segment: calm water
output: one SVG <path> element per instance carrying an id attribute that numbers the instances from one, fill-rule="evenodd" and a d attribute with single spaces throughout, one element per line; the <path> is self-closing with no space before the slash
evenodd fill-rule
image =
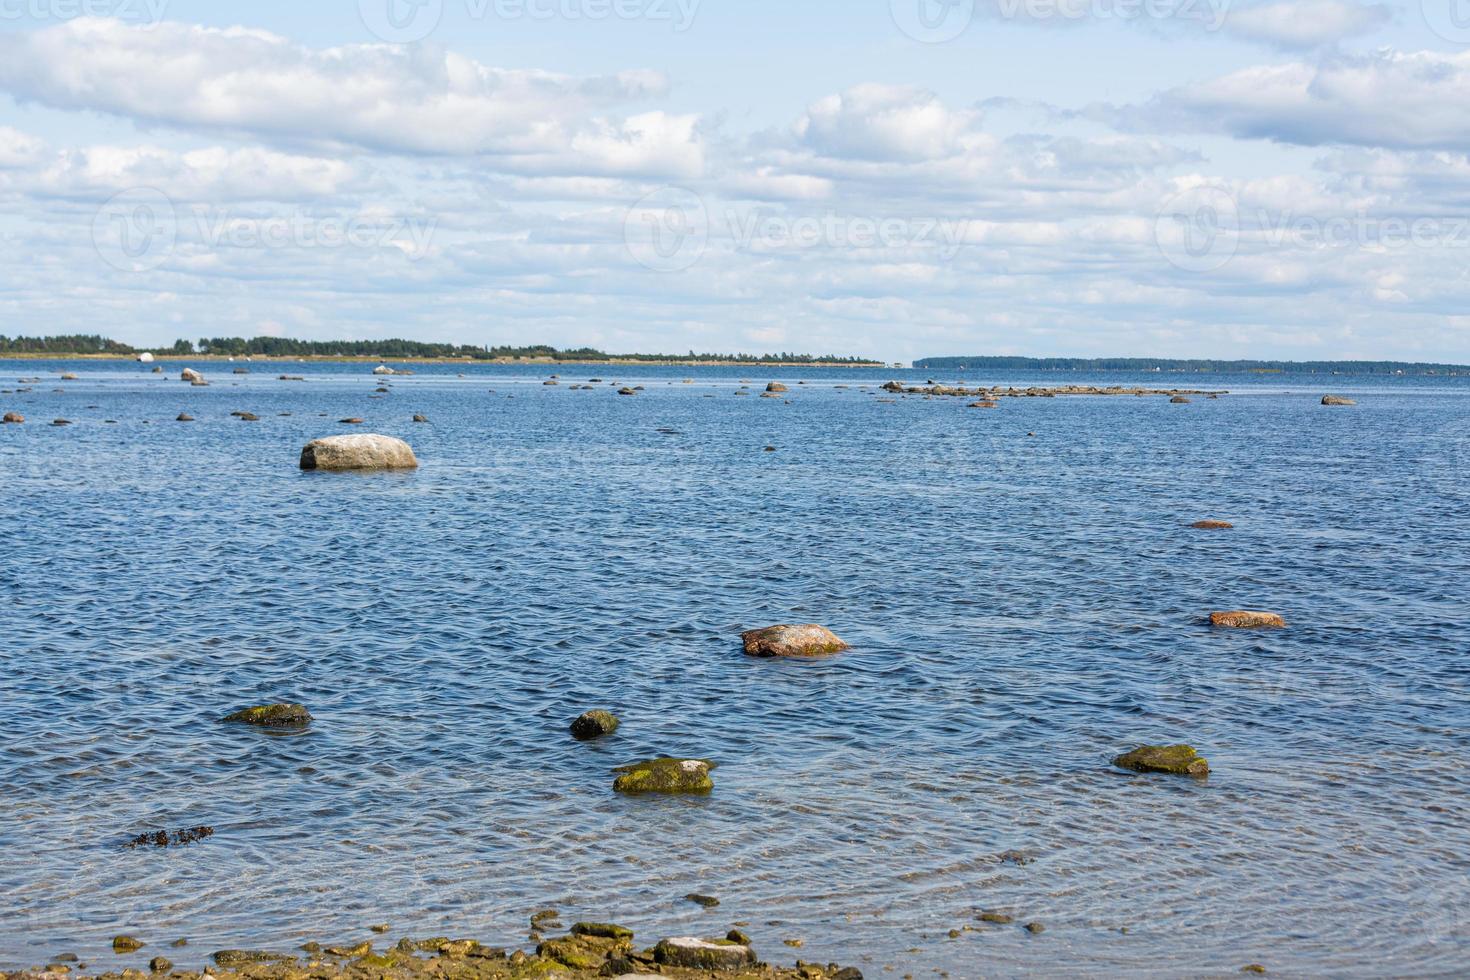
<path id="1" fill-rule="evenodd" d="M 883 402 L 859 389 L 908 372 L 562 367 L 562 388 L 513 368 L 421 369 L 378 399 L 364 367 L 259 366 L 246 378 L 210 363 L 202 390 L 117 362 L 0 362 L 0 389 L 37 376 L 32 393 L 0 395 L 31 422 L 0 429 L 3 755 L 0 759 L 0 964 L 21 967 L 70 950 L 96 966 L 138 965 L 159 952 L 196 967 L 210 950 L 364 938 L 381 921 L 397 935 L 453 934 L 523 945 L 528 913 L 543 906 L 635 927 L 641 938 L 723 931 L 744 920 L 767 960 L 841 960 L 876 976 L 1061 974 L 1230 975 L 1257 961 L 1284 975 L 1454 975 L 1470 964 L 1470 381 L 1107 376 L 1104 382 L 1229 388 L 1240 395 L 1183 406 L 1137 398 L 1004 401 L 999 411 L 968 411 L 963 400 Z M 350 414 L 414 443 L 423 467 L 410 475 L 300 474 L 299 448 Z M 611 767 L 661 753 L 719 761 L 709 799 L 621 799 L 610 793 Z M 855 646 L 824 663 L 761 663 L 741 655 L 739 630 L 781 621 L 824 622 Z M 1112 771 L 1109 756 L 1149 741 L 1191 741 L 1214 766 L 1207 784 Z M 306 702 L 318 719 L 304 734 L 281 737 L 216 724 L 228 710 L 272 699 Z M 1280 610 L 1293 625 L 1282 633 L 1212 633 L 1202 614 L 1238 607 Z M 176 851 L 121 849 L 133 833 L 211 824 L 215 837 Z M 625 725 L 613 739 L 577 745 L 565 725 L 592 706 L 616 709 Z M 733 396 L 739 378 L 791 382 L 790 402 Z M 1013 911 L 1019 924 L 947 939 L 982 908 Z M 636 399 L 566 387 L 595 376 L 648 386 Z M 103 952 L 120 931 L 150 942 L 132 958 Z M 1234 520 L 1237 531 L 1205 535 L 1184 526 L 1206 516 Z M 1326 390 L 1357 396 L 1358 409 L 1320 408 Z M 680 900 L 692 890 L 722 898 L 711 912 Z"/>

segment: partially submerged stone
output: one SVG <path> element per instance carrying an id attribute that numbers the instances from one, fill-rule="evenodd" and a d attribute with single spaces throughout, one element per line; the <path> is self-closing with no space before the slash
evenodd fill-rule
<path id="1" fill-rule="evenodd" d="M 125 846 L 131 849 L 141 847 L 167 847 L 186 846 L 214 835 L 213 827 L 207 826 L 199 826 L 170 833 L 162 830 L 140 834 L 129 840 Z"/>
<path id="2" fill-rule="evenodd" d="M 1323 398 L 1321 404 L 1324 406 L 1341 406 L 1346 407 L 1355 406 L 1357 403 L 1353 400 L 1344 397 L 1328 395 Z"/>
<path id="3" fill-rule="evenodd" d="M 593 710 L 583 714 L 572 722 L 570 728 L 573 737 L 581 741 L 591 740 L 614 733 L 620 725 L 619 719 L 610 712 L 603 710 Z"/>
<path id="4" fill-rule="evenodd" d="M 689 937 L 676 937 L 660 941 L 654 949 L 654 958 L 657 964 L 681 968 L 710 970 L 733 969 L 753 965 L 758 961 L 751 946 L 734 943 L 727 939 L 707 940 Z"/>
<path id="5" fill-rule="evenodd" d="M 412 449 L 407 443 L 395 438 L 374 434 L 332 436 L 315 440 L 303 448 L 300 459 L 300 469 L 331 471 L 414 469 L 419 465 Z"/>
<path id="6" fill-rule="evenodd" d="M 1112 763 L 1121 768 L 1142 773 L 1156 773 L 1202 777 L 1209 775 L 1209 765 L 1191 746 L 1181 744 L 1170 746 L 1144 746 L 1115 758 Z"/>
<path id="7" fill-rule="evenodd" d="M 1199 521 L 1191 525 L 1192 529 L 1203 530 L 1220 530 L 1233 529 L 1234 525 L 1229 522 L 1211 519 Z"/>
<path id="8" fill-rule="evenodd" d="M 788 392 L 789 388 L 785 385 L 777 382 L 772 382 L 766 386 L 766 392 L 771 393 L 781 393 Z"/>
<path id="9" fill-rule="evenodd" d="M 130 953 L 142 948 L 146 944 L 133 936 L 123 935 L 117 935 L 112 941 L 112 947 L 115 953 L 120 954 L 125 954 Z"/>
<path id="10" fill-rule="evenodd" d="M 307 724 L 313 719 L 307 708 L 301 704 L 280 703 L 268 705 L 256 706 L 238 711 L 223 718 L 222 722 L 246 724 L 269 727 L 299 727 Z"/>
<path id="11" fill-rule="evenodd" d="M 608 923 L 579 922 L 573 925 L 570 933 L 576 936 L 620 940 L 631 940 L 635 935 L 633 931 L 619 925 Z"/>
<path id="12" fill-rule="evenodd" d="M 180 378 L 183 381 L 192 383 L 205 381 L 203 375 L 199 372 L 190 368 L 186 368 L 182 370 Z"/>
<path id="13" fill-rule="evenodd" d="M 217 951 L 211 955 L 216 965 L 228 968 L 234 968 L 256 964 L 292 962 L 296 959 L 292 956 L 264 951 L 252 950 L 229 949 Z"/>
<path id="14" fill-rule="evenodd" d="M 706 794 L 712 791 L 713 783 L 709 773 L 715 765 L 707 760 L 660 758 L 614 769 L 619 774 L 613 787 L 616 792 L 631 794 L 657 793 L 666 794 Z"/>
<path id="15" fill-rule="evenodd" d="M 1277 614 L 1267 612 L 1238 610 L 1225 612 L 1213 612 L 1210 617 L 1211 624 L 1218 628 L 1242 629 L 1257 628 L 1285 628 L 1287 624 L 1283 617 Z"/>
<path id="16" fill-rule="evenodd" d="M 800 625 L 779 625 L 745 632 L 741 635 L 745 652 L 749 655 L 759 657 L 813 657 L 829 655 L 850 649 L 849 645 L 826 628 L 815 624 Z"/>
<path id="17" fill-rule="evenodd" d="M 15 412 L 7 412 L 3 418 L 3 424 L 23 424 L 25 421 L 25 417 L 19 413 Z"/>

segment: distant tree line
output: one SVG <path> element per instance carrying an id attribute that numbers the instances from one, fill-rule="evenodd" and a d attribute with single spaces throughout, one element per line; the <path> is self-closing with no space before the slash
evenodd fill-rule
<path id="1" fill-rule="evenodd" d="M 921 370 L 1006 370 L 1124 372 L 1198 372 L 1362 375 L 1427 374 L 1470 374 L 1470 366 L 1432 363 L 1385 361 L 1303 361 L 1122 358 L 1037 358 L 1006 356 L 973 356 L 969 357 L 932 357 L 914 361 L 915 368 Z"/>
<path id="2" fill-rule="evenodd" d="M 562 350 L 548 345 L 517 346 L 483 346 L 415 341 L 404 339 L 340 341 L 309 341 L 278 337 L 243 337 L 201 338 L 195 343 L 182 339 L 165 348 L 137 348 L 99 336 L 74 336 L 0 338 L 0 353 L 91 354 L 137 354 L 146 349 L 155 354 L 178 355 L 199 354 L 221 356 L 416 358 L 465 358 L 484 360 L 524 358 L 563 361 L 598 361 L 615 359 L 654 362 L 678 360 L 754 363 L 814 363 L 877 364 L 872 360 L 848 356 L 786 353 L 754 355 L 689 352 L 685 355 L 653 354 L 611 354 L 589 347 Z"/>

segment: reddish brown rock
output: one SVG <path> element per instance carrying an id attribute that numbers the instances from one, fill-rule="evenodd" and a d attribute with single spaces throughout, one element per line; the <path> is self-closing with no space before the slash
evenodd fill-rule
<path id="1" fill-rule="evenodd" d="M 1234 525 L 1228 522 L 1219 520 L 1202 520 L 1191 525 L 1192 529 L 1205 530 L 1222 530 L 1233 529 Z"/>
<path id="2" fill-rule="evenodd" d="M 838 653 L 849 649 L 849 645 L 826 628 L 813 624 L 799 625 L 779 625 L 745 632 L 741 635 L 745 652 L 750 656 L 773 658 L 806 657 L 817 657 Z"/>
<path id="3" fill-rule="evenodd" d="M 1212 612 L 1210 619 L 1212 625 L 1219 628 L 1243 629 L 1252 628 L 1285 628 L 1287 624 L 1281 615 L 1267 612 L 1249 611 Z"/>

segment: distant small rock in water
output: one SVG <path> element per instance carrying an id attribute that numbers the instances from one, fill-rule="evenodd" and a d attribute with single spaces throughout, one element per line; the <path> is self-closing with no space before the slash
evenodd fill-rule
<path id="1" fill-rule="evenodd" d="M 26 418 L 18 412 L 8 412 L 3 417 L 3 424 L 24 424 Z"/>
<path id="2" fill-rule="evenodd" d="M 583 714 L 571 723 L 570 730 L 574 738 L 583 741 L 591 740 L 614 733 L 620 726 L 620 720 L 610 712 L 603 710 L 593 710 Z"/>
<path id="3" fill-rule="evenodd" d="M 1220 520 L 1201 520 L 1191 525 L 1191 528 L 1199 530 L 1226 530 L 1235 528 L 1232 523 Z"/>
<path id="4" fill-rule="evenodd" d="M 163 956 L 158 956 L 150 960 L 149 967 L 150 971 L 155 974 L 165 974 L 170 973 L 173 969 L 173 962 Z"/>
<path id="5" fill-rule="evenodd" d="M 632 396 L 637 394 L 636 389 L 625 387 L 619 390 L 617 394 L 625 396 Z"/>
<path id="6" fill-rule="evenodd" d="M 237 367 L 233 369 L 232 373 L 236 375 L 247 375 L 251 373 L 248 368 L 241 367 Z"/>
<path id="7" fill-rule="evenodd" d="M 185 382 L 194 383 L 204 381 L 204 376 L 199 372 L 190 368 L 186 368 L 181 371 L 180 379 Z"/>
<path id="8" fill-rule="evenodd" d="M 300 469 L 326 471 L 416 469 L 419 465 L 412 449 L 407 443 L 395 438 L 374 434 L 332 436 L 316 440 L 304 446 L 300 459 Z"/>
<path id="9" fill-rule="evenodd" d="M 124 935 L 118 935 L 113 938 L 112 945 L 114 952 L 120 955 L 133 952 L 144 947 L 145 943 L 132 936 Z"/>
<path id="10" fill-rule="evenodd" d="M 385 365 L 380 365 L 374 369 L 372 373 L 377 376 L 386 376 L 396 374 L 395 370 Z"/>
<path id="11" fill-rule="evenodd" d="M 1255 628 L 1285 628 L 1287 624 L 1282 616 L 1273 613 L 1254 611 L 1213 612 L 1209 618 L 1212 625 L 1219 628 L 1244 629 Z"/>
<path id="12" fill-rule="evenodd" d="M 849 645 L 825 627 L 813 624 L 799 625 L 779 625 L 748 631 L 742 634 L 743 648 L 748 655 L 767 658 L 814 657 L 830 655 L 850 649 Z"/>
<path id="13" fill-rule="evenodd" d="M 616 792 L 635 795 L 648 793 L 667 794 L 707 794 L 713 790 L 713 782 L 709 774 L 715 765 L 707 760 L 660 758 L 614 769 L 618 775 L 612 787 Z"/>
<path id="14" fill-rule="evenodd" d="M 766 391 L 769 393 L 783 393 L 789 391 L 789 388 L 783 384 L 775 382 L 772 382 L 766 386 Z"/>
<path id="15" fill-rule="evenodd" d="M 58 427 L 70 426 L 73 423 L 69 420 L 60 418 L 54 420 L 51 424 Z"/>
<path id="16" fill-rule="evenodd" d="M 696 893 L 692 893 L 684 896 L 686 901 L 699 905 L 705 908 L 713 908 L 718 907 L 721 903 L 719 899 L 715 897 Z"/>
<path id="17" fill-rule="evenodd" d="M 1323 398 L 1321 404 L 1324 406 L 1344 406 L 1348 407 L 1357 405 L 1355 401 L 1344 397 L 1328 395 Z"/>
<path id="18" fill-rule="evenodd" d="M 191 422 L 195 421 L 194 417 L 184 413 L 182 413 L 176 417 L 176 422 Z"/>
<path id="19" fill-rule="evenodd" d="M 1180 396 L 1175 396 L 1169 400 L 1173 404 L 1190 404 L 1192 400 L 1182 395 Z"/>
<path id="20" fill-rule="evenodd" d="M 138 835 L 125 844 L 127 848 L 184 846 L 212 836 L 214 832 L 213 827 L 201 826 L 171 833 L 162 830 Z"/>
<path id="21" fill-rule="evenodd" d="M 1209 774 L 1209 764 L 1190 746 L 1181 744 L 1170 746 L 1144 746 L 1115 758 L 1112 763 L 1119 768 L 1142 773 L 1155 773 L 1201 777 Z"/>
<path id="22" fill-rule="evenodd" d="M 339 424 L 352 425 L 359 425 L 364 424 L 363 418 L 351 417 L 339 419 Z"/>
<path id="23" fill-rule="evenodd" d="M 423 424 L 428 423 L 429 419 L 423 415 L 415 415 L 412 420 L 414 423 Z"/>
<path id="24" fill-rule="evenodd" d="M 60 380 L 65 381 L 74 381 L 79 380 L 79 376 L 74 373 L 64 373 L 60 375 Z"/>
<path id="25" fill-rule="evenodd" d="M 268 727 L 299 727 L 307 724 L 313 719 L 307 708 L 303 705 L 291 703 L 279 703 L 252 707 L 235 712 L 223 718 L 222 722 L 245 724 Z"/>

